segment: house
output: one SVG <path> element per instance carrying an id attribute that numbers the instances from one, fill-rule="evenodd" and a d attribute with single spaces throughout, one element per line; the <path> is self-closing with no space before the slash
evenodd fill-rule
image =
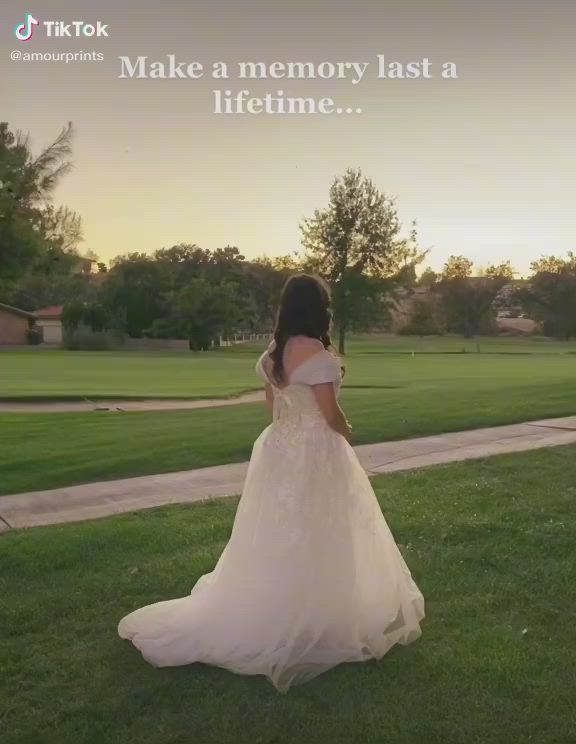
<path id="1" fill-rule="evenodd" d="M 43 343 L 48 344 L 62 344 L 63 339 L 62 320 L 63 307 L 62 305 L 48 307 L 35 311 L 33 315 L 36 321 L 36 327 L 40 329 L 42 333 Z"/>
<path id="2" fill-rule="evenodd" d="M 2 303 L 0 303 L 0 345 L 24 345 L 29 343 L 28 334 L 29 329 L 34 325 L 36 319 L 34 314 Z"/>
<path id="3" fill-rule="evenodd" d="M 390 307 L 391 321 L 391 331 L 396 333 L 408 323 L 414 309 L 416 302 L 430 298 L 430 287 L 416 287 L 412 289 L 400 288 L 392 295 L 392 303 Z"/>
<path id="4" fill-rule="evenodd" d="M 509 281 L 501 288 L 493 302 L 492 307 L 499 332 L 506 334 L 531 334 L 537 332 L 538 324 L 534 321 L 524 316 L 522 307 L 517 295 L 518 290 L 529 287 L 529 281 L 521 279 Z M 425 302 L 431 310 L 434 293 L 432 287 L 416 287 L 412 289 L 401 289 L 396 292 L 391 310 L 392 318 L 392 331 L 397 332 L 406 326 L 418 302 Z M 471 287 L 486 281 L 485 277 L 469 277 L 467 281 Z"/>
<path id="5" fill-rule="evenodd" d="M 84 256 L 77 256 L 73 266 L 72 267 L 72 273 L 79 274 L 91 274 L 95 273 L 97 265 L 97 260 Z"/>

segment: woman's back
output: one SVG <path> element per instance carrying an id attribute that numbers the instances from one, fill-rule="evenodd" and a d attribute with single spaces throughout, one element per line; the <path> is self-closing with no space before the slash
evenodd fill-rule
<path id="1" fill-rule="evenodd" d="M 261 356 L 257 363 L 256 368 L 259 375 L 277 390 L 281 390 L 291 385 L 298 384 L 316 385 L 325 382 L 339 383 L 341 378 L 341 368 L 336 357 L 323 347 L 322 342 L 317 339 L 303 336 L 294 336 L 289 338 L 284 347 L 282 359 L 283 379 L 280 381 L 275 378 L 273 361 L 270 354 L 276 348 L 273 341 Z"/>
<path id="2" fill-rule="evenodd" d="M 300 365 L 305 363 L 312 356 L 324 350 L 324 346 L 320 340 L 304 336 L 292 336 L 287 340 L 283 353 L 283 366 L 286 380 L 290 379 L 292 374 Z"/>
<path id="3" fill-rule="evenodd" d="M 273 409 L 273 417 L 275 422 L 281 421 L 286 422 L 289 417 L 295 423 L 294 419 L 302 414 L 306 414 L 306 424 L 311 424 L 310 415 L 319 418 L 319 423 L 324 423 L 313 386 L 331 383 L 337 396 L 341 380 L 341 371 L 339 363 L 335 356 L 326 350 L 321 342 L 316 339 L 296 335 L 288 340 L 284 349 L 283 360 L 283 378 L 281 383 L 275 378 L 272 359 L 269 354 L 274 348 L 273 342 L 259 359 L 256 368 L 258 373 L 272 388 L 274 400 Z"/>

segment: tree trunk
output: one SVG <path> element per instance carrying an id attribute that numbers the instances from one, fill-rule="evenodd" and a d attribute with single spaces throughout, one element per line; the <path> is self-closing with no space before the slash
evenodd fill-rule
<path id="1" fill-rule="evenodd" d="M 343 323 L 341 323 L 339 327 L 339 338 L 338 351 L 340 355 L 345 355 L 345 335 L 346 331 Z"/>

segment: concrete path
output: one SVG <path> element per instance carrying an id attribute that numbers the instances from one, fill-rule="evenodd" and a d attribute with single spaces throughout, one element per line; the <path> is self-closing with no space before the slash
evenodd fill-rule
<path id="1" fill-rule="evenodd" d="M 263 390 L 258 390 L 227 398 L 187 400 L 171 399 L 123 400 L 91 400 L 87 399 L 74 401 L 0 401 L 0 413 L 38 413 L 108 411 L 112 412 L 137 411 L 185 410 L 235 405 L 243 403 L 262 402 L 264 395 Z"/>
<path id="2" fill-rule="evenodd" d="M 209 498 L 233 495 L 241 492 L 248 463 L 239 463 L 188 471 L 103 482 L 39 492 L 0 497 L 0 532 L 10 529 L 91 519 L 168 504 L 200 501 Z M 399 441 L 357 446 L 355 449 L 364 468 L 371 475 L 418 468 L 444 463 L 480 458 L 498 454 L 576 443 L 576 416 Z"/>

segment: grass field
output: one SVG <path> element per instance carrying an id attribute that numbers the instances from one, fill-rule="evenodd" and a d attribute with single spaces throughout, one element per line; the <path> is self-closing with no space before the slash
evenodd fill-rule
<path id="1" fill-rule="evenodd" d="M 25 352 L 0 352 L 0 399 L 40 400 L 44 399 L 61 400 L 116 398 L 177 398 L 198 399 L 233 395 L 259 387 L 254 374 L 254 359 L 256 352 L 240 353 L 213 352 L 202 354 L 168 353 L 43 351 L 35 353 Z"/>
<path id="2" fill-rule="evenodd" d="M 342 402 L 354 427 L 355 444 L 412 437 L 576 413 L 576 354 L 529 353 L 521 342 L 515 341 L 517 353 L 419 354 L 378 353 L 378 341 L 364 347 L 365 339 L 354 339 L 346 360 L 346 374 Z M 235 406 L 176 412 L 0 414 L 0 494 L 7 494 L 106 479 L 181 470 L 248 459 L 253 440 L 269 420 L 263 404 L 243 404 Z M 77 391 L 101 390 L 120 397 L 130 390 L 153 396 L 183 394 L 186 384 L 191 395 L 229 394 L 259 386 L 253 369 L 257 351 L 241 350 L 203 355 L 134 355 L 38 353 L 0 354 L 0 367 L 4 380 L 9 379 L 12 392 L 19 395 L 59 390 L 70 390 L 58 381 L 58 374 L 66 374 Z M 15 370 L 8 375 L 5 362 Z"/>
<path id="3" fill-rule="evenodd" d="M 0 352 L 0 400 L 17 399 L 23 400 L 101 398 L 204 398 L 229 396 L 257 388 L 259 383 L 254 374 L 254 363 L 263 346 L 240 345 L 232 348 L 203 354 L 115 352 L 72 352 L 30 349 Z M 471 341 L 456 337 L 424 338 L 381 336 L 351 337 L 346 362 L 352 374 L 346 384 L 354 386 L 396 384 L 388 378 L 399 371 L 402 376 L 429 372 L 427 362 L 435 354 L 444 355 L 440 364 L 429 363 L 434 375 L 450 363 L 451 354 L 472 355 L 478 365 L 486 364 L 489 368 L 497 356 L 507 355 L 518 356 L 529 354 L 544 359 L 558 356 L 574 361 L 569 355 L 576 355 L 576 344 L 543 339 L 488 338 Z M 418 355 L 420 364 L 404 367 L 412 352 Z M 482 354 L 476 353 L 478 344 Z"/>
<path id="4" fill-rule="evenodd" d="M 0 659 L 0 740 L 5 744 L 287 744 L 296 742 L 326 744 L 568 744 L 576 740 L 576 653 L 575 546 L 576 448 L 570 446 L 380 477 L 374 481 L 383 510 L 428 604 L 422 638 L 410 647 L 394 649 L 380 662 L 343 666 L 282 697 L 262 678 L 242 678 L 218 669 L 198 666 L 156 670 L 147 665 L 130 645 L 116 638 L 116 622 L 126 613 L 143 604 L 188 593 L 198 577 L 212 568 L 230 534 L 236 500 L 166 508 L 87 523 L 9 532 L 0 538 Z"/>

